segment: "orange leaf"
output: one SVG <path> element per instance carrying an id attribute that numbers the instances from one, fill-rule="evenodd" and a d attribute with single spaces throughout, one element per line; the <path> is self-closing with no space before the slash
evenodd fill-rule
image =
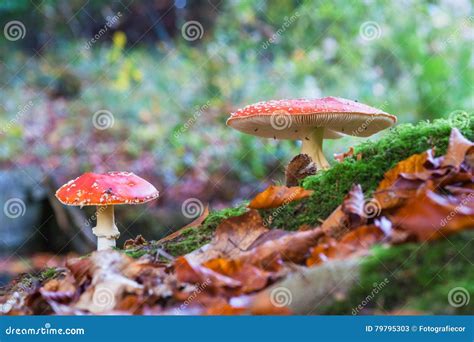
<path id="1" fill-rule="evenodd" d="M 198 250 L 189 254 L 188 257 L 195 262 L 201 263 L 211 259 L 223 257 L 231 258 L 238 255 L 249 248 L 253 242 L 268 230 L 264 225 L 262 218 L 256 210 L 251 210 L 242 215 L 230 218 L 225 220 L 220 223 L 216 230 L 214 238 L 209 245 L 206 246 L 203 251 Z"/>
<path id="2" fill-rule="evenodd" d="M 250 203 L 248 207 L 254 209 L 264 209 L 275 208 L 310 196 L 314 192 L 311 190 L 307 190 L 301 187 L 297 187 L 275 186 L 271 185 L 266 190 L 258 194 Z"/>
<path id="3" fill-rule="evenodd" d="M 219 258 L 208 261 L 202 265 L 216 272 L 241 282 L 241 292 L 246 293 L 262 289 L 266 286 L 267 282 L 271 275 L 272 274 L 247 263 L 243 263 L 242 261 Z"/>
<path id="4" fill-rule="evenodd" d="M 463 193 L 457 196 L 442 196 L 429 189 L 429 185 L 427 185 L 414 197 L 407 201 L 406 205 L 397 211 L 391 218 L 392 222 L 399 227 L 413 234 L 421 241 L 431 240 L 439 238 L 443 236 L 466 229 L 474 228 L 474 193 Z"/>

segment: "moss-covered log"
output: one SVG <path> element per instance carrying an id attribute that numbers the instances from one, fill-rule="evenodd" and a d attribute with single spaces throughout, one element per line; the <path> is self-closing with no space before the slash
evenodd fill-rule
<path id="1" fill-rule="evenodd" d="M 316 175 L 305 178 L 302 184 L 305 188 L 314 190 L 314 194 L 309 198 L 272 210 L 265 210 L 260 213 L 266 219 L 271 216 L 271 227 L 287 230 L 295 230 L 302 225 L 317 225 L 323 220 L 339 205 L 354 183 L 360 183 L 367 196 L 373 192 L 383 177 L 384 173 L 393 167 L 400 161 L 416 153 L 420 153 L 430 148 L 435 148 L 438 155 L 445 153 L 452 127 L 451 122 L 441 119 L 432 123 L 423 122 L 416 125 L 408 124 L 401 125 L 393 129 L 386 135 L 376 142 L 367 141 L 355 147 L 355 156 L 361 153 L 362 157 L 359 161 L 356 157 L 346 158 L 343 162 L 333 165 L 331 169 L 321 172 Z M 204 223 L 198 227 L 190 228 L 175 240 L 165 243 L 162 247 L 172 255 L 181 255 L 192 251 L 209 242 L 216 227 L 224 218 L 239 215 L 243 212 L 244 207 L 237 207 L 211 213 Z M 474 140 L 474 114 L 471 118 L 458 127 L 468 139 Z"/>
<path id="2" fill-rule="evenodd" d="M 396 127 L 378 141 L 374 142 L 367 141 L 355 147 L 354 157 L 345 159 L 342 163 L 334 164 L 331 169 L 306 178 L 302 181 L 302 186 L 308 189 L 314 190 L 313 196 L 298 203 L 291 203 L 283 209 L 279 208 L 276 215 L 269 210 L 262 213 L 265 217 L 272 216 L 272 227 L 288 230 L 295 230 L 303 224 L 318 225 L 323 220 L 338 206 L 354 184 L 360 184 L 366 195 L 370 196 L 383 178 L 384 173 L 394 167 L 398 162 L 407 158 L 414 154 L 423 152 L 434 147 L 437 155 L 444 154 L 446 150 L 452 126 L 448 120 L 437 120 L 433 123 L 423 122 L 416 125 L 407 124 Z M 470 121 L 458 129 L 470 140 L 474 140 L 474 114 Z M 359 160 L 355 157 L 359 154 L 363 157 Z"/>
<path id="3" fill-rule="evenodd" d="M 387 311 L 405 310 L 436 314 L 472 314 L 474 310 L 474 269 L 471 264 L 474 259 L 474 233 L 466 232 L 428 243 L 421 244 L 408 244 L 388 248 L 378 247 L 372 251 L 372 255 L 364 259 L 361 264 L 359 279 L 355 283 L 344 300 L 337 301 L 332 305 L 316 310 L 321 313 L 332 314 L 360 314 L 367 310 L 371 312 L 375 311 L 383 314 Z"/>

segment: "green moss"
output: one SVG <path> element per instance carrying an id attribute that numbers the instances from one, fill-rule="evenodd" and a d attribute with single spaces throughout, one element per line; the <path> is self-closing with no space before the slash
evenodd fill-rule
<path id="1" fill-rule="evenodd" d="M 57 276 L 60 272 L 59 270 L 53 267 L 49 267 L 40 272 L 39 277 L 39 278 L 41 281 L 45 281 L 53 278 Z"/>
<path id="2" fill-rule="evenodd" d="M 377 309 L 382 312 L 400 309 L 413 310 L 436 314 L 468 314 L 474 312 L 474 269 L 471 264 L 474 259 L 474 231 L 451 236 L 434 242 L 422 244 L 407 244 L 388 248 L 378 247 L 373 250 L 373 255 L 367 258 L 362 262 L 359 282 L 350 292 L 343 301 L 338 302 L 322 310 L 323 313 L 334 314 L 350 314 L 361 313 L 357 308 L 361 304 L 364 310 Z M 451 306 L 448 300 L 448 295 L 453 288 L 463 288 L 469 295 L 471 299 L 468 303 L 459 307 Z"/>
<path id="3" fill-rule="evenodd" d="M 367 141 L 355 147 L 355 155 L 362 153 L 362 159 L 357 161 L 355 157 L 347 159 L 341 163 L 334 164 L 331 169 L 306 178 L 302 181 L 302 186 L 315 192 L 310 198 L 290 204 L 283 208 L 279 208 L 277 213 L 273 210 L 262 211 L 262 217 L 268 217 L 273 216 L 272 227 L 288 230 L 295 230 L 303 224 L 315 225 L 326 218 L 341 202 L 354 183 L 360 183 L 366 195 L 370 195 L 376 188 L 378 184 L 383 178 L 384 173 L 393 167 L 400 161 L 414 154 L 422 152 L 435 146 L 438 154 L 445 153 L 452 127 L 449 121 L 441 119 L 432 123 L 422 122 L 416 125 L 408 124 L 401 125 L 393 129 L 381 139 L 375 142 Z M 459 127 L 463 134 L 470 140 L 474 140 L 474 115 L 471 114 L 470 124 L 465 127 Z"/>

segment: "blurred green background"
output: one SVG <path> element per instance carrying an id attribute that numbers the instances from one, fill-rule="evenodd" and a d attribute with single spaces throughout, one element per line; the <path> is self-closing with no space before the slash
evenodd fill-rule
<path id="1" fill-rule="evenodd" d="M 54 188 L 86 171 L 103 172 L 113 170 L 132 171 L 153 183 L 161 192 L 160 200 L 147 206 L 117 209 L 123 240 L 139 232 L 151 240 L 167 234 L 190 220 L 181 210 L 182 203 L 191 197 L 215 209 L 233 205 L 263 189 L 268 182 L 282 181 L 285 164 L 299 151 L 298 142 L 270 141 L 242 134 L 224 125 L 228 115 L 237 108 L 257 101 L 282 98 L 339 96 L 366 103 L 398 116 L 400 122 L 412 122 L 450 116 L 454 111 L 473 111 L 474 59 L 473 55 L 474 25 L 473 6 L 470 0 L 416 1 L 289 1 L 153 1 L 3 0 L 0 4 L 0 20 L 3 30 L 0 40 L 0 188 L 4 201 L 11 197 L 20 198 L 27 204 L 22 223 L 4 216 L 0 218 L 0 239 L 3 251 L 44 250 L 60 252 L 79 248 L 62 237 L 48 238 L 60 226 L 51 196 Z M 361 140 L 349 137 L 325 143 L 327 156 L 344 151 Z M 81 212 L 92 214 L 91 208 Z"/>

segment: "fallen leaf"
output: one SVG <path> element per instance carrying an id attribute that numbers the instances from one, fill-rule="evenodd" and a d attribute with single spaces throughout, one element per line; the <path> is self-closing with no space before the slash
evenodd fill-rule
<path id="1" fill-rule="evenodd" d="M 284 205 L 286 205 L 294 201 L 302 199 L 310 196 L 314 192 L 311 190 L 307 190 L 303 188 L 295 186 L 294 187 L 278 186 L 274 186 L 270 186 L 264 191 L 258 194 L 250 203 L 248 207 L 254 209 L 264 209 L 275 208 Z"/>
<path id="2" fill-rule="evenodd" d="M 355 156 L 354 155 L 354 148 L 351 146 L 347 152 L 345 152 L 338 154 L 334 154 L 334 159 L 339 162 L 345 161 L 344 160 L 344 159 Z"/>
<path id="3" fill-rule="evenodd" d="M 194 284 L 210 284 L 210 287 L 215 288 L 221 288 L 225 287 L 232 288 L 237 288 L 242 285 L 240 282 L 229 277 L 223 275 L 190 260 L 185 256 L 181 256 L 176 259 L 173 266 L 177 279 L 182 282 L 186 282 Z"/>
<path id="4" fill-rule="evenodd" d="M 470 194 L 463 194 L 456 196 L 443 196 L 435 193 L 427 186 L 415 196 L 407 201 L 406 205 L 393 214 L 390 219 L 397 227 L 415 235 L 419 241 L 433 240 L 452 233 L 460 231 L 464 229 L 474 229 L 474 195 Z"/>
<path id="5" fill-rule="evenodd" d="M 294 232 L 276 239 L 268 241 L 260 245 L 255 248 L 241 254 L 236 259 L 245 263 L 249 263 L 265 270 L 271 271 L 275 271 L 281 268 L 282 262 L 303 263 L 306 259 L 309 253 L 310 248 L 314 246 L 319 242 L 317 241 L 325 235 L 319 227 L 312 230 L 299 232 Z"/>
<path id="6" fill-rule="evenodd" d="M 317 169 L 316 165 L 308 154 L 299 154 L 292 159 L 286 168 L 285 174 L 286 176 L 286 186 L 290 187 L 293 186 L 298 186 L 300 180 L 304 179 L 308 176 L 313 175 L 317 173 Z"/>
<path id="7" fill-rule="evenodd" d="M 371 203 L 370 200 L 365 201 L 361 186 L 356 184 L 345 197 L 342 204 L 334 210 L 328 218 L 322 223 L 321 228 L 328 236 L 339 238 L 354 227 L 365 224 L 368 217 L 372 218 L 378 215 L 379 208 L 377 208 L 377 203 Z"/>
<path id="8" fill-rule="evenodd" d="M 425 152 L 413 155 L 406 159 L 400 162 L 393 168 L 388 171 L 384 174 L 384 179 L 380 183 L 377 188 L 376 193 L 386 189 L 392 187 L 399 177 L 400 174 L 403 173 L 410 174 L 422 172 L 425 170 L 425 166 L 426 161 L 431 157 L 430 152 Z"/>
<path id="9" fill-rule="evenodd" d="M 461 165 L 465 159 L 467 153 L 470 148 L 474 146 L 472 142 L 465 138 L 457 128 L 453 128 L 450 135 L 448 148 L 441 165 L 441 167 L 452 167 L 458 169 Z"/>
<path id="10" fill-rule="evenodd" d="M 211 259 L 223 257 L 231 258 L 248 249 L 256 239 L 268 231 L 258 211 L 254 210 L 250 210 L 242 215 L 226 219 L 220 223 L 216 230 L 215 235 L 212 241 L 202 249 L 192 252 L 187 256 L 195 262 L 202 263 Z"/>
<path id="11" fill-rule="evenodd" d="M 361 226 L 347 233 L 338 241 L 332 238 L 325 238 L 316 246 L 312 249 L 310 257 L 306 261 L 306 266 L 311 266 L 320 264 L 329 260 L 339 259 L 343 259 L 351 257 L 364 255 L 368 253 L 370 249 L 373 245 L 382 241 L 386 236 L 385 232 L 380 227 L 373 225 L 368 226 Z"/>
<path id="12" fill-rule="evenodd" d="M 240 291 L 243 293 L 247 293 L 262 289 L 267 285 L 268 280 L 271 276 L 271 273 L 260 269 L 248 263 L 244 263 L 240 260 L 233 260 L 221 258 L 210 260 L 202 265 L 216 272 L 236 280 L 240 282 Z"/>
<path id="13" fill-rule="evenodd" d="M 89 259 L 88 267 L 85 271 L 81 267 L 77 268 L 73 267 L 69 269 L 76 271 L 75 277 L 80 276 L 79 280 L 84 277 L 90 278 L 90 283 L 85 292 L 82 293 L 78 300 L 73 306 L 74 308 L 90 312 L 95 314 L 111 312 L 115 309 L 117 302 L 121 301 L 124 295 L 128 293 L 142 293 L 144 287 L 134 280 L 127 277 L 123 274 L 123 270 L 134 260 L 117 251 L 111 250 L 93 252 Z M 76 263 L 69 263 L 69 268 L 72 265 L 77 266 L 80 262 Z M 78 269 L 82 272 L 77 273 Z"/>
<path id="14" fill-rule="evenodd" d="M 149 244 L 148 243 L 143 237 L 142 235 L 138 235 L 135 239 L 129 239 L 125 241 L 123 248 L 126 249 L 134 248 L 139 247 L 145 245 Z"/>

